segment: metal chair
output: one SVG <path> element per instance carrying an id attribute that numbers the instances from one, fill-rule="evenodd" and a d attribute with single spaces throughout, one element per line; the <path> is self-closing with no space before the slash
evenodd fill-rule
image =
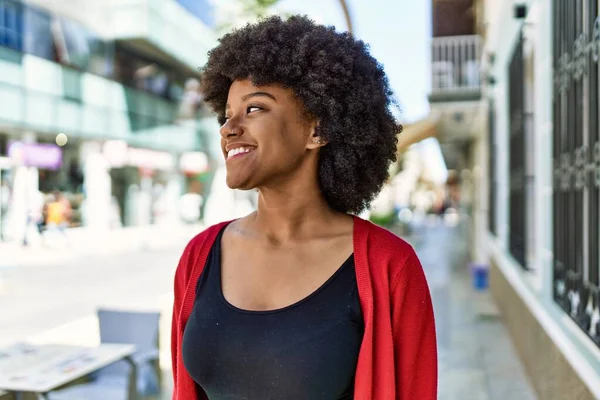
<path id="1" fill-rule="evenodd" d="M 82 384 L 51 392 L 49 396 L 49 400 L 132 400 L 138 396 L 146 396 L 158 394 L 160 390 L 160 375 L 158 341 L 160 312 L 136 312 L 99 309 L 98 314 L 101 343 L 113 343 L 132 344 L 136 346 L 136 351 L 131 358 L 136 367 L 135 380 L 135 385 L 132 384 L 132 367 L 125 361 L 120 361 L 102 369 L 91 375 L 91 382 Z"/>

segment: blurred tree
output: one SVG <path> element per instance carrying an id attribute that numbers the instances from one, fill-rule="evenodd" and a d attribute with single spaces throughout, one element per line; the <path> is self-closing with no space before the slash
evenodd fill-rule
<path id="1" fill-rule="evenodd" d="M 219 9 L 220 13 L 220 21 L 217 25 L 217 32 L 221 35 L 246 24 L 271 15 L 281 15 L 285 17 L 290 16 L 272 9 L 281 0 L 236 0 L 227 3 Z"/>
<path id="2" fill-rule="evenodd" d="M 279 2 L 279 0 L 242 0 L 243 5 L 244 3 L 244 8 L 247 14 L 252 15 L 258 18 L 262 18 L 271 14 L 270 10 L 272 6 Z"/>

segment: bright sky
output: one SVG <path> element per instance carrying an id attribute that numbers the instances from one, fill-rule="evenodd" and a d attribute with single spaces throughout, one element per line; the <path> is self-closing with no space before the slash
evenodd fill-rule
<path id="1" fill-rule="evenodd" d="M 425 117 L 429 110 L 427 95 L 430 87 L 429 60 L 431 29 L 431 2 L 426 0 L 347 0 L 352 16 L 356 36 L 370 45 L 373 56 L 383 64 L 402 109 L 401 119 L 405 124 Z M 277 8 L 293 13 L 307 14 L 320 23 L 334 26 L 339 30 L 347 30 L 342 9 L 338 0 L 282 0 Z"/>

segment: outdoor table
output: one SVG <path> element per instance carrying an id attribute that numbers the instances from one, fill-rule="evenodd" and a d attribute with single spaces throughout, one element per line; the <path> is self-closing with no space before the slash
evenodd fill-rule
<path id="1" fill-rule="evenodd" d="M 126 360 L 131 366 L 133 387 L 130 391 L 130 399 L 134 399 L 136 395 L 135 387 L 136 369 L 132 357 L 136 346 L 128 344 L 101 344 L 96 347 L 87 347 L 53 344 L 39 345 L 19 343 L 5 348 L 0 348 L 0 390 L 14 392 L 18 399 L 22 393 L 34 393 L 38 399 L 48 399 L 49 392 L 120 360 Z"/>

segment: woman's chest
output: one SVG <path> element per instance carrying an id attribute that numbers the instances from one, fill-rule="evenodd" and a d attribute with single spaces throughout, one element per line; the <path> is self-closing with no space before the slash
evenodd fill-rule
<path id="1" fill-rule="evenodd" d="M 245 318 L 239 315 L 230 319 L 223 313 L 194 313 L 188 322 L 184 336 L 183 349 L 184 362 L 188 372 L 211 398 L 226 399 L 248 398 L 253 399 L 338 399 L 351 390 L 363 333 L 363 327 L 348 318 L 319 318 L 320 309 L 314 308 L 299 317 L 287 318 L 282 315 L 249 315 Z"/>
<path id="2" fill-rule="evenodd" d="M 279 309 L 295 303 L 314 292 L 336 273 L 352 253 L 352 243 L 343 243 L 336 246 L 326 247 L 316 245 L 282 249 L 272 249 L 249 245 L 229 245 L 225 241 L 221 253 L 221 285 L 224 296 L 228 302 L 239 308 L 247 310 L 260 311 Z"/>
<path id="3" fill-rule="evenodd" d="M 242 396 L 249 398 L 268 398 L 267 393 L 275 398 L 299 399 L 312 398 L 338 399 L 351 387 L 364 329 L 354 271 L 353 258 L 349 257 L 338 270 L 315 291 L 304 298 L 283 308 L 258 311 L 240 309 L 228 302 L 222 294 L 219 285 L 220 268 L 214 257 L 206 268 L 197 290 L 193 311 L 186 326 L 183 343 L 184 362 L 188 371 L 210 396 L 227 399 Z"/>

